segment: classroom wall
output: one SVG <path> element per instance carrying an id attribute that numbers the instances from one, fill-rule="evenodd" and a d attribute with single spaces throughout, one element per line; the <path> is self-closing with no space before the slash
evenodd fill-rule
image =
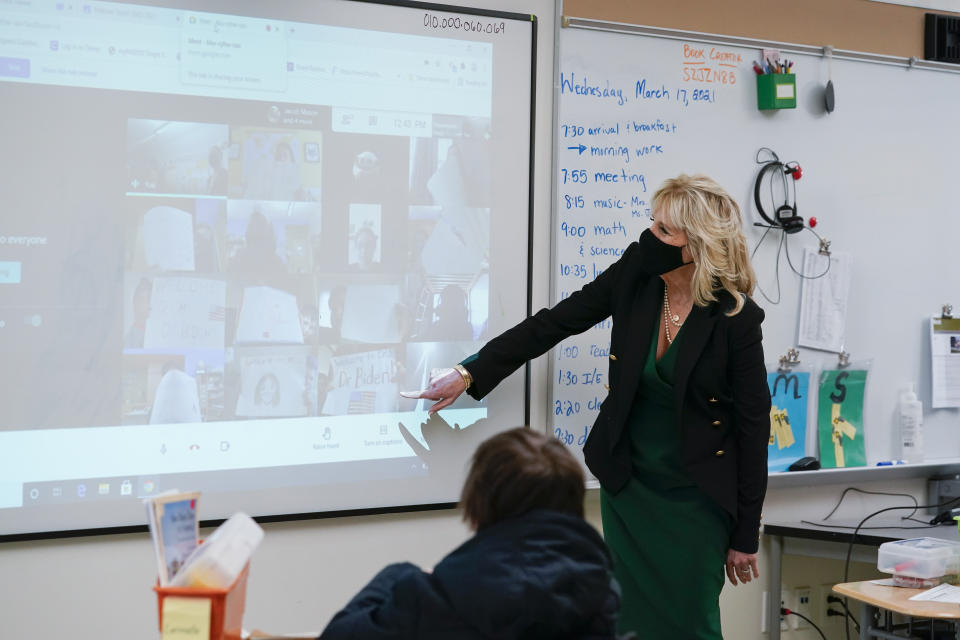
<path id="1" fill-rule="evenodd" d="M 565 0 L 563 14 L 568 16 L 786 42 L 823 46 L 830 45 L 835 48 L 923 59 L 923 17 L 926 12 L 955 15 L 960 14 L 863 0 L 804 0 L 800 2 L 763 3 L 740 0 L 721 2 L 713 0 L 685 0 L 681 2 L 639 2 L 635 0 Z"/>
<path id="2" fill-rule="evenodd" d="M 383 565 L 404 559 L 429 567 L 470 535 L 454 511 L 439 511 L 271 524 L 266 526 L 266 539 L 253 561 L 247 599 L 246 625 L 279 632 L 319 630 L 337 609 Z M 78 640 L 129 640 L 155 637 L 156 607 L 151 588 L 155 573 L 148 534 L 137 534 L 0 544 L 0 638 L 74 638 Z M 858 0 L 809 0 L 798 7 L 782 6 L 783 20 L 754 15 L 756 2 L 726 2 L 721 13 L 707 0 L 693 0 L 664 7 L 657 3 L 579 1 L 567 1 L 567 13 L 596 18 L 629 20 L 637 23 L 799 41 L 825 41 L 837 34 L 834 46 L 875 51 L 860 42 L 841 40 L 846 24 L 835 4 L 851 12 L 875 15 L 873 43 L 894 46 L 904 13 L 920 12 Z M 475 0 L 464 4 L 536 13 L 541 24 L 538 32 L 537 163 L 535 182 L 534 306 L 548 304 L 549 263 L 554 0 Z M 720 600 L 726 637 L 742 640 L 760 640 L 761 595 L 767 584 L 763 576 L 759 582 L 733 589 L 726 587 Z M 838 499 L 842 486 L 771 491 L 765 507 L 766 520 L 820 519 Z M 532 424 L 545 425 L 548 387 L 545 358 L 533 366 Z M 892 504 L 889 499 L 853 497 L 837 518 Z M 826 582 L 840 579 L 835 561 L 803 561 L 803 566 Z M 892 484 L 868 483 L 865 488 L 923 494 L 922 480 Z M 589 492 L 587 518 L 600 528 L 598 491 Z M 807 31 L 773 31 L 773 25 L 791 22 L 790 16 L 800 16 L 793 27 Z M 766 542 L 760 552 L 761 572 L 767 566 L 768 554 Z M 919 35 L 900 46 L 920 48 Z M 885 52 L 913 56 L 906 48 Z M 804 632 L 784 638 L 815 637 Z"/>

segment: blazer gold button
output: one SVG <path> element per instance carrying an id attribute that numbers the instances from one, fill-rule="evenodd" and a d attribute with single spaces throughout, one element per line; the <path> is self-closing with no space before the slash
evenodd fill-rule
<path id="1" fill-rule="evenodd" d="M 609 358 L 613 361 L 617 361 L 617 357 L 613 354 L 610 354 Z"/>
<path id="2" fill-rule="evenodd" d="M 604 383 L 604 388 L 609 391 L 610 390 L 610 386 L 605 384 Z"/>
<path id="3" fill-rule="evenodd" d="M 715 420 L 711 423 L 714 427 L 718 427 L 722 424 L 720 420 Z"/>
<path id="4" fill-rule="evenodd" d="M 716 457 L 722 457 L 725 455 L 725 451 L 723 450 L 717 450 L 715 454 Z"/>
<path id="5" fill-rule="evenodd" d="M 718 401 L 719 400 L 715 397 L 710 397 L 708 400 L 709 403 L 717 403 Z"/>

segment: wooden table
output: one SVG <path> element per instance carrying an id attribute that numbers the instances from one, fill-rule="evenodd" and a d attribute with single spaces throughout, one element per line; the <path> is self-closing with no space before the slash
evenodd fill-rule
<path id="1" fill-rule="evenodd" d="M 854 599 L 861 603 L 860 626 L 860 640 L 878 638 L 883 639 L 922 638 L 922 636 L 911 634 L 912 623 L 894 626 L 890 613 L 897 613 L 912 618 L 938 619 L 950 621 L 953 625 L 956 638 L 960 639 L 960 604 L 944 603 L 924 601 L 912 601 L 908 599 L 926 590 L 877 585 L 870 581 L 836 584 L 832 590 L 839 595 Z M 884 614 L 882 623 L 879 616 L 882 610 Z M 896 631 L 908 635 L 896 635 Z"/>

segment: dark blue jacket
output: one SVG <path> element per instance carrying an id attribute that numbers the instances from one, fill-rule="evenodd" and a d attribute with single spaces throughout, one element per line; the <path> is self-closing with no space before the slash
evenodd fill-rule
<path id="1" fill-rule="evenodd" d="M 409 563 L 390 565 L 380 572 L 330 623 L 319 638 L 323 640 L 450 639 L 597 640 L 614 638 L 616 617 L 619 606 L 619 590 L 612 576 L 610 555 L 600 535 L 581 518 L 550 511 L 537 511 L 486 527 L 442 560 L 430 574 Z"/>

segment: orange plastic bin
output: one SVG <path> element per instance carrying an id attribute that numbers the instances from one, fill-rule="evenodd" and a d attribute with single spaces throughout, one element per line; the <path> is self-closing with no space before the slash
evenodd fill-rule
<path id="1" fill-rule="evenodd" d="M 249 564 L 247 564 L 229 589 L 213 589 L 182 587 L 167 587 L 155 586 L 154 589 L 158 597 L 158 629 L 163 630 L 163 607 L 164 599 L 169 596 L 196 598 L 208 598 L 211 602 L 210 640 L 241 640 L 242 628 Z"/>

